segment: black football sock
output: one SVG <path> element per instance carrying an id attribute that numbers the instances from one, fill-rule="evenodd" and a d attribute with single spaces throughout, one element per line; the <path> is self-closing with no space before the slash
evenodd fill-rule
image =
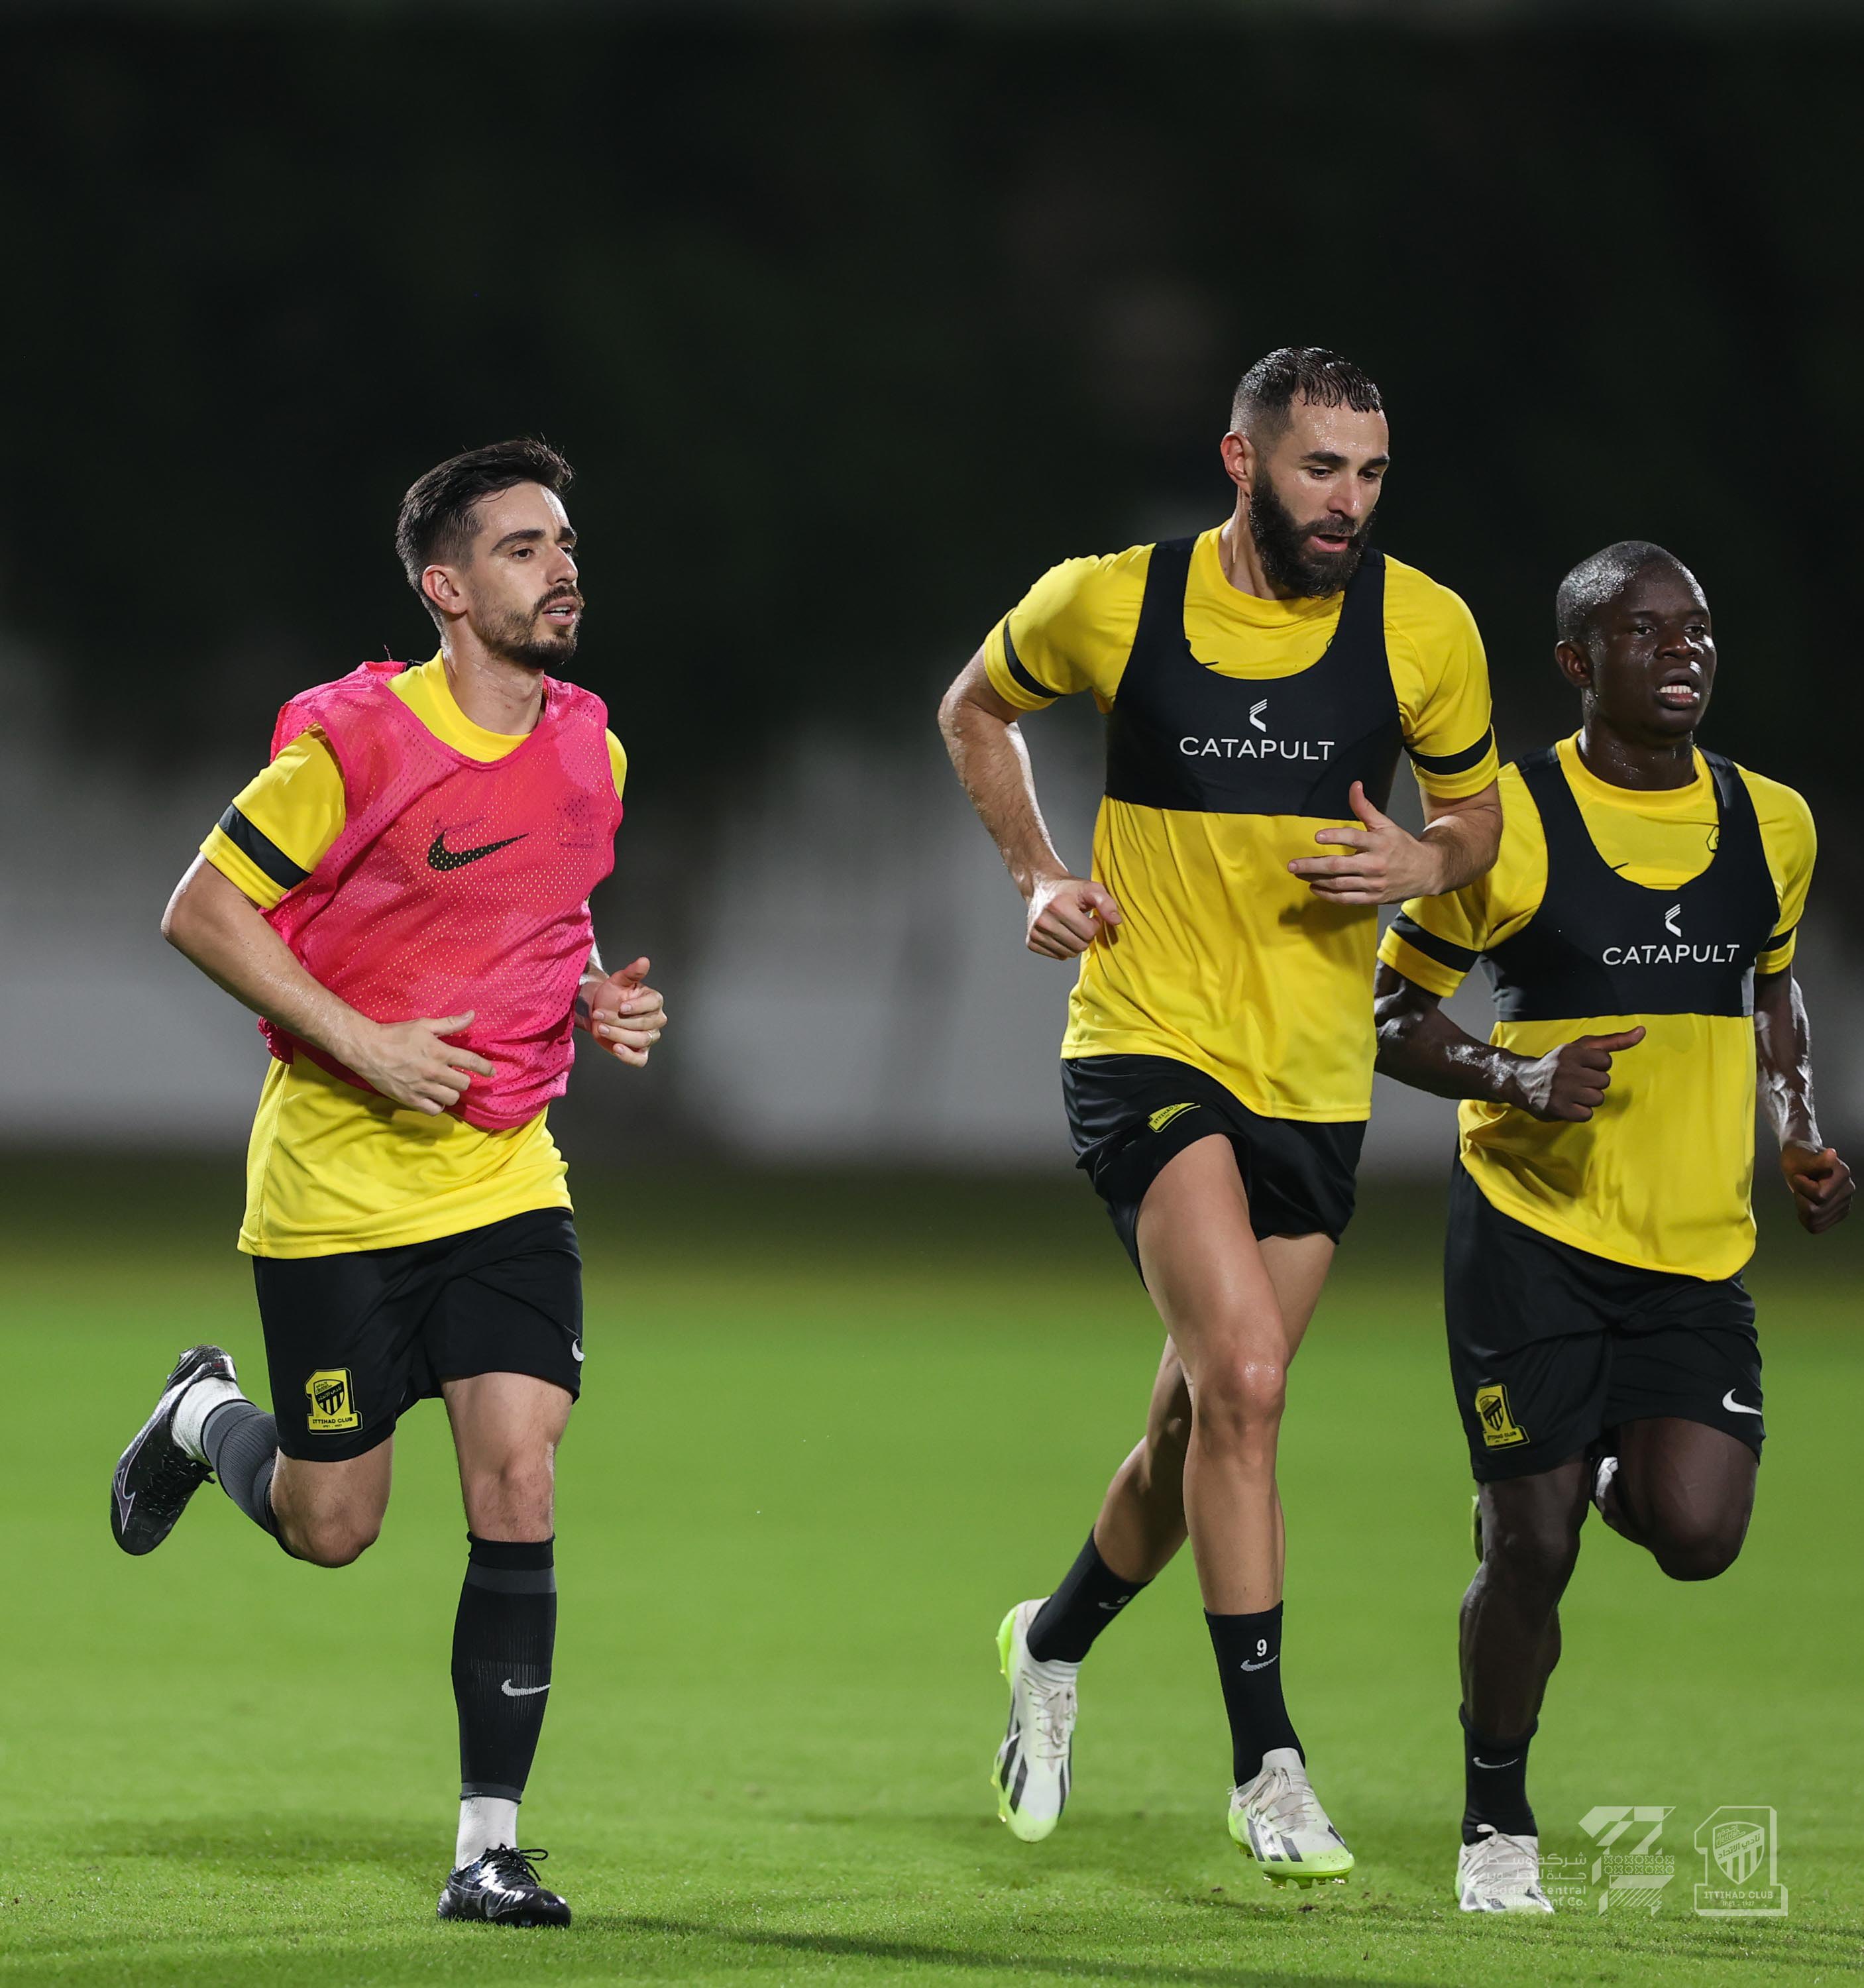
<path id="1" fill-rule="evenodd" d="M 208 1414 L 201 1432 L 201 1445 L 208 1463 L 228 1496 L 251 1519 L 283 1546 L 282 1537 L 271 1505 L 270 1492 L 278 1454 L 276 1419 L 247 1400 L 227 1401 Z"/>
<path id="2" fill-rule="evenodd" d="M 516 1803 L 521 1799 L 539 1739 L 550 1685 L 556 1612 L 553 1541 L 509 1543 L 485 1540 L 469 1534 L 469 1559 L 455 1622 L 451 1666 L 459 1727 L 462 1799 L 482 1796 Z"/>
<path id="3" fill-rule="evenodd" d="M 1027 1639 L 1030 1653 L 1038 1662 L 1060 1661 L 1077 1663 L 1083 1660 L 1098 1635 L 1148 1582 L 1128 1581 L 1115 1574 L 1101 1558 L 1091 1532 L 1073 1566 L 1031 1622 Z"/>
<path id="4" fill-rule="evenodd" d="M 1481 1824 L 1497 1832 L 1515 1835 L 1538 1834 L 1534 1817 L 1527 1797 L 1525 1786 L 1529 1746 L 1538 1723 L 1521 1738 L 1504 1743 L 1495 1742 L 1477 1733 L 1470 1724 L 1466 1714 L 1460 1714 L 1463 1729 L 1466 1782 L 1466 1806 L 1461 1834 L 1465 1844 L 1477 1841 Z"/>
<path id="5" fill-rule="evenodd" d="M 1232 1736 L 1233 1777 L 1239 1787 L 1260 1773 L 1265 1752 L 1278 1748 L 1301 1749 L 1284 1702 L 1281 1666 L 1282 1604 L 1252 1614 L 1217 1615 L 1206 1612 L 1206 1618 L 1216 1659 Z"/>

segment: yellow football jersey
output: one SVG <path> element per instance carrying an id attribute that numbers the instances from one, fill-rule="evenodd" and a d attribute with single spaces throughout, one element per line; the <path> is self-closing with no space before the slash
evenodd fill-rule
<path id="1" fill-rule="evenodd" d="M 1737 1013 L 1641 1013 L 1497 1021 L 1490 1042 L 1534 1057 L 1583 1035 L 1611 1033 L 1642 1023 L 1646 1039 L 1615 1056 L 1606 1100 L 1586 1123 L 1541 1122 L 1516 1107 L 1466 1100 L 1458 1109 L 1461 1160 L 1491 1204 L 1524 1224 L 1586 1251 L 1633 1266 L 1717 1280 L 1735 1274 L 1753 1253 L 1751 1188 L 1756 1068 L 1753 1021 Z M 1505 830 L 1494 867 L 1459 893 L 1409 902 L 1381 945 L 1381 958 L 1419 986 L 1447 997 L 1477 960 L 1525 931 L 1544 902 L 1549 874 L 1547 830 L 1519 767 L 1510 764 L 1500 774 Z M 1666 897 L 1707 874 L 1721 844 L 1721 816 L 1708 767 L 1697 754 L 1696 779 L 1682 789 L 1653 792 L 1616 788 L 1587 768 L 1575 737 L 1559 744 L 1557 759 L 1592 846 L 1607 871 L 1652 893 L 1653 937 L 1659 945 L 1693 937 Z M 1816 840 L 1809 810 L 1795 791 L 1743 769 L 1734 769 L 1750 797 L 1778 911 L 1754 970 L 1774 973 L 1790 964 L 1814 866 Z"/>
<path id="2" fill-rule="evenodd" d="M 479 1130 L 449 1113 L 431 1117 L 346 1083 L 305 1059 L 269 1064 L 249 1144 L 246 1205 L 238 1246 L 254 1256 L 296 1257 L 394 1246 L 461 1232 L 520 1212 L 570 1205 L 563 1161 L 543 1114 L 505 1132 Z M 205 857 L 260 908 L 270 909 L 314 870 L 344 827 L 344 795 L 340 770 L 322 734 L 314 728 L 296 738 L 242 790 L 201 846 Z M 485 731 L 459 709 L 438 656 L 391 679 L 391 687 L 435 735 L 469 757 L 489 763 L 516 749 L 523 737 Z M 626 756 L 611 732 L 607 741 L 617 795 L 625 783 Z"/>
<path id="3" fill-rule="evenodd" d="M 1087 689 L 1118 725 L 1155 554 L 1185 561 L 1181 602 L 1175 566 L 1161 639 L 1187 649 L 1185 709 L 1212 695 L 1235 702 L 1234 720 L 1201 725 L 1188 715 L 1174 739 L 1170 691 L 1156 725 L 1159 752 L 1187 767 L 1184 793 L 1118 798 L 1111 782 L 1094 828 L 1092 874 L 1113 893 L 1125 918 L 1115 943 L 1098 942 L 1083 955 L 1061 1054 L 1068 1059 L 1117 1053 L 1166 1056 L 1203 1070 L 1260 1115 L 1313 1121 L 1356 1121 L 1368 1116 L 1375 1044 L 1369 994 L 1378 936 L 1374 910 L 1328 904 L 1287 870 L 1291 859 L 1338 853 L 1313 839 L 1328 820 L 1356 827 L 1338 793 L 1321 811 L 1260 812 L 1261 803 L 1199 806 L 1199 783 L 1280 752 L 1275 770 L 1304 752 L 1322 773 L 1335 737 L 1276 738 L 1277 714 L 1335 656 L 1346 598 L 1268 600 L 1239 591 L 1223 575 L 1215 527 L 1183 549 L 1142 545 L 1108 557 L 1071 560 L 1046 574 L 986 641 L 990 682 L 1011 705 L 1030 711 Z M 1358 679 L 1334 708 L 1345 725 L 1368 691 L 1392 708 L 1392 743 L 1401 739 L 1424 789 L 1444 800 L 1477 793 L 1497 776 L 1486 661 L 1473 620 L 1459 597 L 1416 570 L 1384 558 L 1382 626 L 1369 635 L 1380 683 Z"/>

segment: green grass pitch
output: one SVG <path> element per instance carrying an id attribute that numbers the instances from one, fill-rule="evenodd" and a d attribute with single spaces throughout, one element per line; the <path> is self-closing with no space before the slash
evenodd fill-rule
<path id="1" fill-rule="evenodd" d="M 1181 1560 L 1104 1641 L 1086 1676 L 1074 1803 L 1049 1844 L 1021 1846 L 996 1822 L 986 1773 L 1003 1716 L 992 1641 L 1001 1612 L 1066 1565 L 1137 1422 L 1157 1329 L 1084 1188 L 703 1177 L 581 1181 L 590 1299 L 588 1388 L 561 1461 L 558 1682 L 525 1817 L 578 1915 L 566 1934 L 438 1925 L 432 1909 L 451 1848 L 456 1769 L 446 1658 L 464 1544 L 442 1415 L 430 1405 L 404 1422 L 387 1532 L 357 1567 L 333 1574 L 289 1564 L 210 1489 L 157 1556 L 127 1561 L 106 1530 L 107 1477 L 178 1346 L 221 1338 L 263 1392 L 248 1270 L 229 1246 L 238 1184 L 228 1168 L 162 1165 L 0 1169 L 7 1466 L 0 1980 L 60 1984 L 734 1982 L 942 1983 L 1812 1983 L 1852 1976 L 1864 1945 L 1856 1652 L 1864 1641 L 1864 1564 L 1856 1550 L 1861 1232 L 1815 1243 L 1770 1232 L 1757 1266 L 1773 1438 L 1748 1550 L 1727 1577 L 1685 1588 L 1595 1526 L 1566 1608 L 1567 1650 L 1537 1746 L 1534 1791 L 1548 1851 L 1581 1858 L 1580 1817 L 1599 1804 L 1663 1804 L 1676 1873 L 1653 1913 L 1618 1905 L 1527 1922 L 1465 1919 L 1450 1894 L 1461 1797 L 1453 1621 L 1469 1570 L 1467 1482 L 1437 1339 L 1434 1202 L 1372 1186 L 1295 1375 L 1283 1473 L 1291 1534 L 1287 1682 L 1318 1787 L 1360 1859 L 1347 1886 L 1282 1892 L 1250 1874 L 1224 1834 L 1226 1748 L 1190 1566 Z M 1706 1919 L 1692 1910 L 1697 1823 L 1737 1802 L 1778 1810 L 1785 1920 Z"/>

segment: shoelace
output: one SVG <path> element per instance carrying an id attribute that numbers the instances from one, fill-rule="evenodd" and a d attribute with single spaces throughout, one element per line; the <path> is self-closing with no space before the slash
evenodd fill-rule
<path id="1" fill-rule="evenodd" d="M 1057 1760 L 1065 1756 L 1077 1706 L 1076 1687 L 1072 1682 L 1048 1683 L 1032 1671 L 1027 1675 L 1029 1700 L 1034 1726 L 1033 1752 L 1044 1760 Z"/>
<path id="2" fill-rule="evenodd" d="M 549 1852 L 543 1848 L 519 1849 L 509 1846 L 499 1846 L 485 1853 L 485 1861 L 501 1878 L 520 1880 L 542 1889 L 541 1884 L 534 1865 L 548 1859 Z"/>
<path id="3" fill-rule="evenodd" d="M 1272 1768 L 1257 1791 L 1247 1799 L 1247 1807 L 1259 1814 L 1277 1834 L 1288 1834 L 1308 1827 L 1323 1827 L 1320 1807 L 1308 1782 L 1292 1777 L 1284 1767 Z"/>
<path id="4" fill-rule="evenodd" d="M 1480 1837 L 1473 1849 L 1468 1870 L 1469 1881 L 1480 1889 L 1520 1889 L 1538 1882 L 1538 1856 L 1521 1838 L 1490 1830 Z"/>

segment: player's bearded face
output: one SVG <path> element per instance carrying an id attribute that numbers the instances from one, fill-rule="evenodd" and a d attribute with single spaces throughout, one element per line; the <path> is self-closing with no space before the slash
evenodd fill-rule
<path id="1" fill-rule="evenodd" d="M 469 625 L 492 654 L 523 667 L 543 669 L 570 659 L 577 650 L 583 601 L 580 591 L 572 584 L 561 582 L 537 593 L 534 579 L 523 598 L 501 597 L 476 600 L 468 614 Z"/>
<path id="2" fill-rule="evenodd" d="M 1253 481 L 1248 498 L 1248 524 L 1264 571 L 1275 586 L 1302 597 L 1324 597 L 1338 593 L 1347 585 L 1362 562 L 1372 522 L 1369 512 L 1356 523 L 1330 511 L 1303 521 L 1284 502 L 1265 467 Z M 1322 533 L 1340 539 L 1337 546 L 1321 543 Z"/>

